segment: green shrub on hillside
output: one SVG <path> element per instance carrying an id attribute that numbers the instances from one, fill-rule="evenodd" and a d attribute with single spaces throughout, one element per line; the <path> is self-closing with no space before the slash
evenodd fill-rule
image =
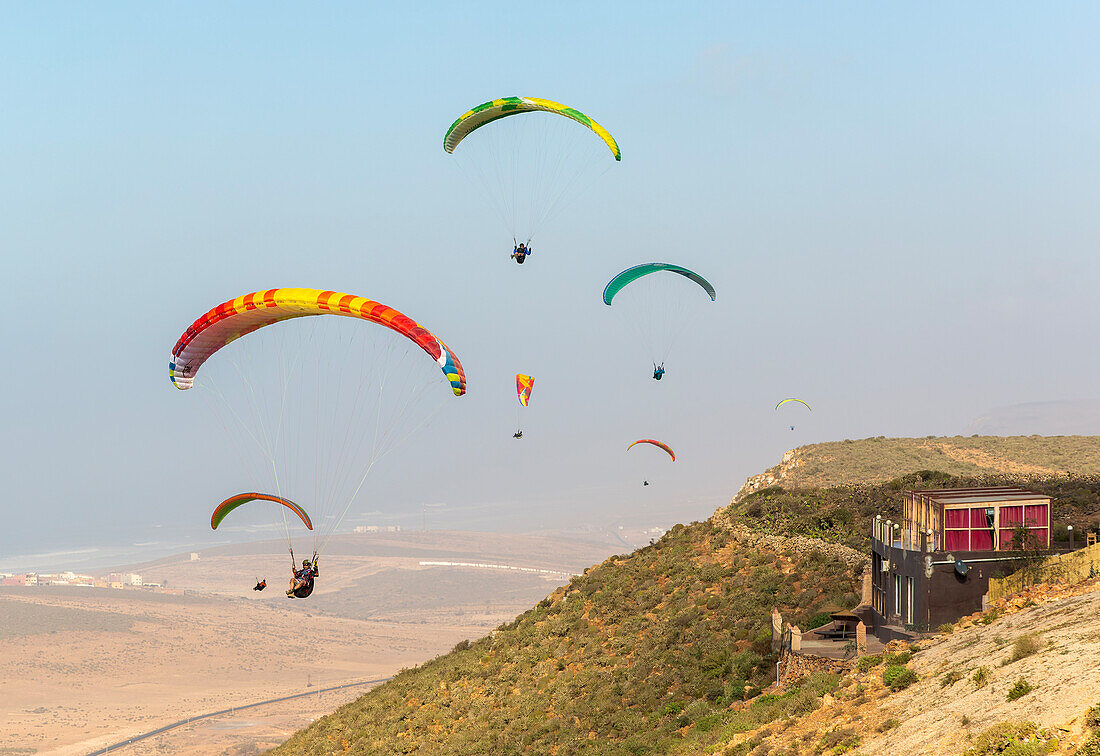
<path id="1" fill-rule="evenodd" d="M 919 676 L 912 670 L 902 665 L 894 665 L 886 668 L 883 674 L 883 682 L 893 691 L 898 691 L 906 688 L 910 685 L 919 680 Z"/>
<path id="2" fill-rule="evenodd" d="M 975 740 L 975 745 L 964 752 L 963 756 L 1043 756 L 1058 749 L 1058 741 L 1047 732 L 1041 729 L 1034 722 L 1002 722 L 986 729 Z"/>
<path id="3" fill-rule="evenodd" d="M 882 663 L 882 657 L 880 656 L 865 655 L 860 658 L 857 663 L 857 669 L 862 673 L 866 672 Z"/>
<path id="4" fill-rule="evenodd" d="M 884 663 L 888 665 L 906 665 L 912 658 L 914 652 L 908 651 L 885 654 L 883 658 Z"/>
<path id="5" fill-rule="evenodd" d="M 1034 690 L 1034 686 L 1029 683 L 1026 679 L 1020 677 L 1007 694 L 1007 701 L 1014 701 L 1020 698 Z"/>
<path id="6" fill-rule="evenodd" d="M 1042 648 L 1042 642 L 1037 634 L 1031 633 L 1018 637 L 1014 644 L 1012 653 L 1005 663 L 1013 663 L 1036 653 Z"/>
<path id="7" fill-rule="evenodd" d="M 954 670 L 950 670 L 941 677 L 940 682 L 940 687 L 945 688 L 950 686 L 962 679 L 963 675 L 958 669 Z"/>

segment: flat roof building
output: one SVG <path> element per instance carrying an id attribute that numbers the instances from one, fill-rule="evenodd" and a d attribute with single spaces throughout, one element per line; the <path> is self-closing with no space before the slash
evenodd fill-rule
<path id="1" fill-rule="evenodd" d="M 902 540 L 910 544 L 926 542 L 930 550 L 1000 551 L 1029 546 L 1047 548 L 1050 542 L 1050 496 L 1016 486 L 903 491 Z M 1021 527 L 1027 528 L 1029 537 L 1025 543 L 1018 543 L 1017 532 Z"/>
<path id="2" fill-rule="evenodd" d="M 1010 574 L 1020 567 L 1021 550 L 1032 552 L 1051 548 L 1051 496 L 1017 486 L 978 487 L 902 491 L 902 519 L 898 524 L 880 517 L 874 521 L 872 543 L 872 619 L 876 635 L 885 640 L 902 634 L 907 630 L 929 630 L 981 609 L 990 576 Z"/>

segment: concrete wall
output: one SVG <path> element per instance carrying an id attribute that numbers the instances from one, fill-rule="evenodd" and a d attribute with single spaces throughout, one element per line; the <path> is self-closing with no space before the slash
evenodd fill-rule
<path id="1" fill-rule="evenodd" d="M 999 600 L 1032 584 L 1057 581 L 1076 582 L 1100 575 L 1100 543 L 1076 551 L 1051 557 L 1031 569 L 1021 571 L 1003 578 L 989 580 L 988 595 L 990 601 Z"/>

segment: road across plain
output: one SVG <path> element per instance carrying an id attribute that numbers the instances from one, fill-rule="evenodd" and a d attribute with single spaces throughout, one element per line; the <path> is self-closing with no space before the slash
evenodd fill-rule
<path id="1" fill-rule="evenodd" d="M 390 681 L 391 677 L 372 680 L 352 682 L 317 690 L 298 693 L 258 702 L 237 706 L 184 719 L 147 732 L 95 751 L 88 753 L 87 756 L 100 756 L 116 752 L 138 742 L 196 721 L 237 712 L 243 710 L 304 697 L 358 686 L 376 684 Z"/>

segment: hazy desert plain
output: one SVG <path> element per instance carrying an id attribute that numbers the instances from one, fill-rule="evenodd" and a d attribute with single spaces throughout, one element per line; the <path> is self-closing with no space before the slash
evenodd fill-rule
<path id="1" fill-rule="evenodd" d="M 0 754 L 84 754 L 178 721 L 227 708 L 359 681 L 376 680 L 445 652 L 462 639 L 479 637 L 534 604 L 572 574 L 605 557 L 612 549 L 606 544 L 560 538 L 436 532 L 338 537 L 329 548 L 314 595 L 307 600 L 288 600 L 282 593 L 290 561 L 280 542 L 229 546 L 126 567 L 179 593 L 58 586 L 4 588 L 0 593 L 0 655 L 5 661 L 0 679 Z M 278 743 L 313 719 L 362 694 L 370 686 L 360 686 L 258 707 L 189 724 L 124 748 L 124 753 L 253 753 Z M 498 568 L 422 565 L 427 562 L 497 564 Z M 270 587 L 262 593 L 251 591 L 254 576 L 266 576 Z"/>

